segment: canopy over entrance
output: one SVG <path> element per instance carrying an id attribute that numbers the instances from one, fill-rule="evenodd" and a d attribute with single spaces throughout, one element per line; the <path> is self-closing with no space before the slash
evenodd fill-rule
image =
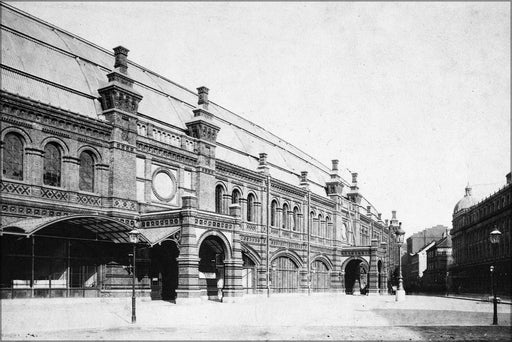
<path id="1" fill-rule="evenodd" d="M 78 229 L 86 229 L 95 234 L 95 239 L 100 240 L 109 240 L 115 243 L 130 243 L 129 237 L 128 233 L 134 228 L 110 217 L 95 215 L 70 215 L 61 217 L 51 217 L 28 219 L 24 219 L 10 224 L 0 228 L 1 234 L 15 234 L 24 235 L 28 237 L 37 233 L 46 228 L 59 228 L 59 235 L 63 234 L 66 235 L 66 231 L 70 233 Z M 143 233 L 140 236 L 140 242 L 150 244 L 150 242 Z M 50 232 L 46 230 L 44 235 Z"/>

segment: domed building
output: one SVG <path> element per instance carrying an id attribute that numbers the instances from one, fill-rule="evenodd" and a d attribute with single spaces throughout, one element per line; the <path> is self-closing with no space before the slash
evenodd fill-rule
<path id="1" fill-rule="evenodd" d="M 1 136 L 2 170 L 1 186 L 2 298 L 55 297 L 128 296 L 134 274 L 138 295 L 171 300 L 207 299 L 232 301 L 246 294 L 301 293 L 319 291 L 351 293 L 360 289 L 370 294 L 387 293 L 387 276 L 392 235 L 381 214 L 359 191 L 357 173 L 347 173 L 336 158 L 328 167 L 272 133 L 212 101 L 207 87 L 202 86 L 192 91 L 129 60 L 127 47 L 118 46 L 112 52 L 2 2 L 2 63 L 1 67 L 2 125 Z"/>
<path id="2" fill-rule="evenodd" d="M 468 184 L 465 189 L 465 194 L 463 198 L 457 202 L 457 203 L 454 208 L 453 214 L 455 215 L 459 213 L 460 211 L 465 210 L 470 208 L 474 205 L 478 203 L 478 201 L 473 197 L 471 193 L 472 189 L 468 182 Z"/>
<path id="3" fill-rule="evenodd" d="M 510 296 L 511 292 L 510 261 L 510 236 L 512 221 L 512 183 L 508 173 L 506 185 L 480 202 L 471 196 L 471 187 L 467 186 L 465 195 L 455 206 L 453 216 L 453 228 L 450 232 L 452 239 L 452 249 L 453 263 L 449 270 L 450 276 L 451 292 L 464 293 L 470 293 L 491 294 L 491 276 L 490 269 L 493 265 L 495 272 L 496 286 L 498 294 Z M 497 229 L 501 234 L 500 242 L 492 246 L 489 239 L 490 233 Z"/>

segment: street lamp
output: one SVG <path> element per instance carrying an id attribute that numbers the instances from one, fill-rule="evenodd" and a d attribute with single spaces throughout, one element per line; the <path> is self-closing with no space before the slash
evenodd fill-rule
<path id="1" fill-rule="evenodd" d="M 395 234 L 397 238 L 397 242 L 399 245 L 399 253 L 398 257 L 399 265 L 399 272 L 398 287 L 396 292 L 396 296 L 395 300 L 400 301 L 405 300 L 405 291 L 403 288 L 402 266 L 401 259 L 401 247 L 403 243 L 405 231 L 402 228 L 402 224 L 400 221 L 398 228 L 395 232 Z"/>
<path id="2" fill-rule="evenodd" d="M 133 247 L 132 271 L 132 315 L 131 319 L 132 323 L 136 323 L 136 306 L 135 287 L 136 275 L 135 277 L 136 271 L 136 244 L 137 244 L 139 240 L 139 236 L 140 232 L 135 228 L 128 233 L 130 242 L 132 243 Z"/>
<path id="3" fill-rule="evenodd" d="M 497 308 L 497 299 L 495 285 L 495 278 L 496 276 L 494 274 L 496 269 L 495 265 L 490 267 L 491 277 L 492 288 L 493 304 L 493 325 L 498 325 Z M 495 226 L 493 231 L 490 233 L 489 238 L 490 242 L 493 247 L 493 253 L 494 253 L 496 246 L 499 244 L 502 233 L 498 230 L 496 226 Z M 497 261 L 496 258 L 495 258 L 494 262 L 496 265 Z"/>

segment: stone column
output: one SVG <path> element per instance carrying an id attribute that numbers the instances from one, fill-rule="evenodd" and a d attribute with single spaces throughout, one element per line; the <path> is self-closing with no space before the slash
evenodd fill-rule
<path id="1" fill-rule="evenodd" d="M 369 283 L 368 289 L 369 287 L 368 295 L 379 295 L 378 278 L 378 254 L 377 256 L 378 251 L 379 243 L 377 239 L 371 239 L 370 255 L 369 276 Z"/>
<path id="2" fill-rule="evenodd" d="M 23 179 L 28 181 L 29 184 L 38 185 L 42 185 L 43 181 L 44 151 L 38 148 L 33 148 L 27 147 L 26 149 L 25 147 L 26 167 L 23 169 L 27 171 L 25 171 Z M 31 172 L 28 170 L 40 170 L 40 172 Z"/>
<path id="3" fill-rule="evenodd" d="M 387 274 L 388 274 L 387 264 L 385 261 L 388 251 L 388 247 L 386 242 L 381 242 L 381 244 L 380 244 L 384 261 L 382 262 L 381 275 L 381 282 L 380 295 L 384 295 L 388 294 L 387 284 L 388 280 Z"/>
<path id="4" fill-rule="evenodd" d="M 236 302 L 240 300 L 243 295 L 242 280 L 242 256 L 240 242 L 240 235 L 239 235 L 241 219 L 240 215 L 241 213 L 241 209 L 239 204 L 233 204 L 229 206 L 230 215 L 234 217 L 235 221 L 232 233 L 232 258 L 224 261 L 225 269 L 225 281 L 222 302 Z"/>
<path id="5" fill-rule="evenodd" d="M 199 263 L 197 240 L 195 229 L 195 217 L 197 205 L 197 198 L 194 196 L 185 196 L 182 198 L 183 206 L 183 210 L 181 214 L 182 223 L 181 232 L 180 256 L 177 258 L 179 271 L 176 303 L 181 303 L 200 302 L 199 273 L 198 267 Z"/>
<path id="6" fill-rule="evenodd" d="M 300 292 L 303 293 L 308 293 L 308 276 L 307 267 L 303 267 L 305 268 L 300 269 L 299 273 L 300 275 Z"/>

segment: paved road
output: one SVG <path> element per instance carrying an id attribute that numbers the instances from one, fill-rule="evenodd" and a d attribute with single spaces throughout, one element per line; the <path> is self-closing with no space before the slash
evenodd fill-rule
<path id="1" fill-rule="evenodd" d="M 397 303 L 392 296 L 362 296 L 322 295 L 304 296 L 289 296 L 259 297 L 245 298 L 244 302 L 233 304 L 210 302 L 187 305 L 178 305 L 161 301 L 137 301 L 137 324 L 130 324 L 131 302 L 129 298 L 115 299 L 46 299 L 2 300 L 2 339 L 89 339 L 93 340 L 108 339 L 171 339 L 184 340 L 241 339 L 264 340 L 286 339 L 321 340 L 509 340 L 511 336 L 511 305 L 499 305 L 499 326 L 490 326 L 492 319 L 492 303 L 437 297 L 408 296 L 406 301 Z"/>

